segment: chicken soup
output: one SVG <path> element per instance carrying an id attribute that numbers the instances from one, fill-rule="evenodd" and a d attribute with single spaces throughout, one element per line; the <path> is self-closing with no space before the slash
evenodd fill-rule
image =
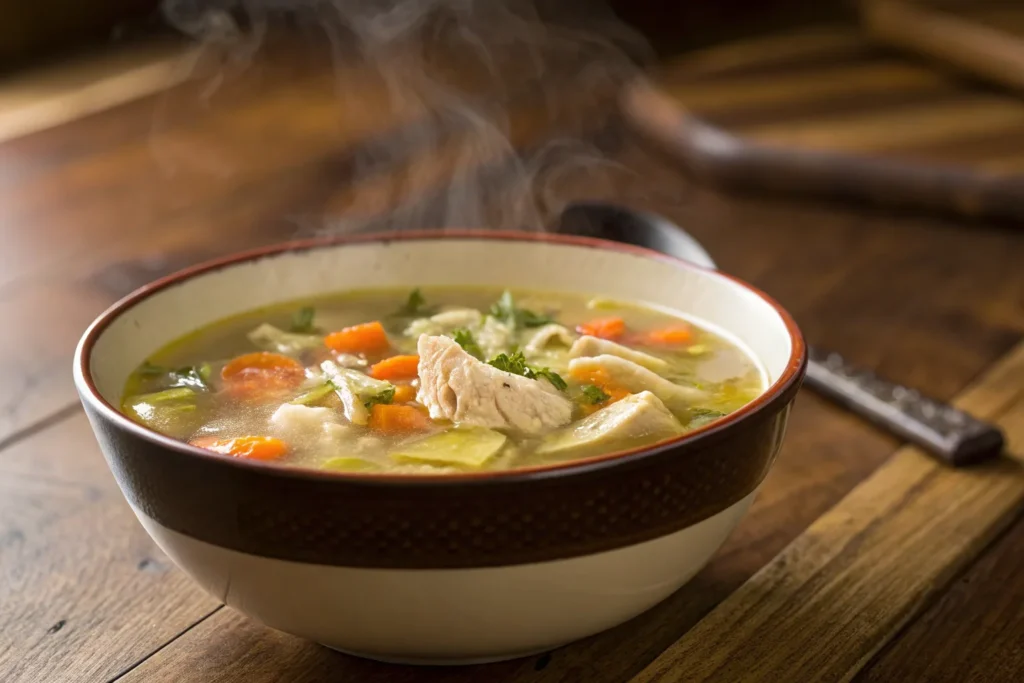
<path id="1" fill-rule="evenodd" d="M 692 321 L 641 304 L 589 298 L 576 294 L 501 291 L 481 288 L 357 292 L 250 312 L 202 329 L 156 353 L 129 377 L 122 408 L 129 417 L 159 432 L 223 455 L 335 471 L 428 474 L 509 469 L 556 463 L 657 443 L 686 433 L 740 408 L 764 391 L 764 374 L 751 357 L 734 343 Z"/>

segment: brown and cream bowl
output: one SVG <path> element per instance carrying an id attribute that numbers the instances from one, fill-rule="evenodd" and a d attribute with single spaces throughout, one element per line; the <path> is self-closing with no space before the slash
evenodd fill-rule
<path id="1" fill-rule="evenodd" d="M 269 626 L 341 650 L 380 660 L 425 663 L 465 663 L 511 658 L 555 647 L 620 624 L 668 597 L 705 565 L 746 511 L 779 452 L 789 412 L 805 369 L 805 344 L 789 315 L 764 294 L 729 276 L 639 248 L 587 238 L 510 233 L 438 232 L 298 242 L 238 255 L 177 273 L 131 294 L 94 321 L 79 344 L 74 367 L 76 385 L 110 469 L 144 528 L 173 561 L 215 597 Z M 722 333 L 751 354 L 764 372 L 766 391 L 739 411 L 678 438 L 651 447 L 530 469 L 432 476 L 330 472 L 230 458 L 171 439 L 133 422 L 118 410 L 129 373 L 156 350 L 189 332 L 247 310 L 354 289 L 455 285 L 541 289 L 636 301 L 678 312 Z"/>

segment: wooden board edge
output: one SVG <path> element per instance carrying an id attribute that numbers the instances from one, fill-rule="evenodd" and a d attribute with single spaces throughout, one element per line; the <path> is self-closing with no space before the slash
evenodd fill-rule
<path id="1" fill-rule="evenodd" d="M 959 472 L 942 466 L 915 448 L 905 447 L 811 526 L 774 559 L 633 679 L 633 683 L 657 683 L 735 680 L 739 671 L 745 681 L 810 680 L 849 680 L 964 567 L 1024 509 L 1024 341 L 994 365 L 955 401 L 956 406 L 998 423 L 1006 431 L 1009 446 L 1002 460 Z"/>

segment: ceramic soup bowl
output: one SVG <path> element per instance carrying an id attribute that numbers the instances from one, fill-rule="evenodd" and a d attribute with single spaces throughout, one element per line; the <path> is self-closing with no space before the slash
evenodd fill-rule
<path id="1" fill-rule="evenodd" d="M 131 294 L 97 319 L 78 345 L 74 368 L 76 385 L 111 471 L 146 531 L 172 560 L 215 597 L 269 626 L 341 650 L 380 660 L 425 663 L 467 663 L 511 658 L 552 648 L 623 623 L 668 597 L 705 565 L 746 511 L 780 449 L 789 411 L 805 369 L 805 345 L 791 317 L 766 295 L 729 276 L 640 248 L 587 238 L 506 233 L 438 232 L 299 242 L 242 254 L 179 272 Z M 732 339 L 760 363 L 768 388 L 749 405 L 712 424 L 655 446 L 531 469 L 424 477 L 327 472 L 229 458 L 165 437 L 128 419 L 117 409 L 129 373 L 158 348 L 195 329 L 253 308 L 350 289 L 447 285 L 492 286 L 571 292 L 643 302 L 679 312 Z"/>

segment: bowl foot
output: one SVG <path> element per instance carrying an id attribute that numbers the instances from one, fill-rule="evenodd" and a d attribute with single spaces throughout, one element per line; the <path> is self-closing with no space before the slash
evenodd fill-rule
<path id="1" fill-rule="evenodd" d="M 347 655 L 389 664 L 421 666 L 465 666 L 487 664 L 539 655 L 555 648 L 553 647 L 541 648 L 522 652 L 499 655 L 480 657 L 454 658 L 406 657 L 399 655 L 392 656 L 383 654 L 357 652 L 335 647 L 321 643 L 324 647 Z"/>

